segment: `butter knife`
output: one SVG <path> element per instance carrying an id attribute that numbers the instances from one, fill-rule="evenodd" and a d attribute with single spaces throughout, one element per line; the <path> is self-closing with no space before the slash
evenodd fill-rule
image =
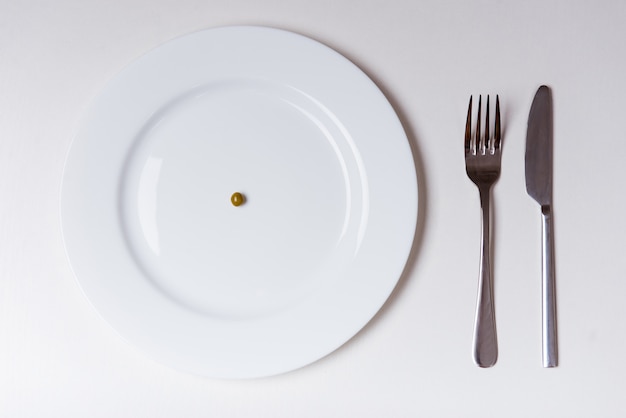
<path id="1" fill-rule="evenodd" d="M 540 204 L 542 216 L 542 353 L 543 367 L 556 367 L 558 363 L 555 281 L 554 232 L 553 226 L 552 203 L 553 155 L 553 114 L 551 90 L 546 86 L 541 86 L 536 93 L 531 108 L 528 121 L 525 160 L 526 187 L 529 195 Z"/>

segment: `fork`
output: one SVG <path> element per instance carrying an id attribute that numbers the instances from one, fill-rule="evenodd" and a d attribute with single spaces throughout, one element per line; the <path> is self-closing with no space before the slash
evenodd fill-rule
<path id="1" fill-rule="evenodd" d="M 481 136 L 481 105 L 482 97 L 479 95 L 478 113 L 474 139 L 471 134 L 472 97 L 470 97 L 465 134 L 465 159 L 467 176 L 477 185 L 479 191 L 482 217 L 481 254 L 479 276 L 479 287 L 474 329 L 473 352 L 474 362 L 480 367 L 491 367 L 496 363 L 498 354 L 493 292 L 490 237 L 490 199 L 492 185 L 499 179 L 501 163 L 501 143 L 499 97 L 496 95 L 496 105 L 494 135 L 490 138 L 489 123 L 489 96 L 487 96 L 484 136 Z"/>

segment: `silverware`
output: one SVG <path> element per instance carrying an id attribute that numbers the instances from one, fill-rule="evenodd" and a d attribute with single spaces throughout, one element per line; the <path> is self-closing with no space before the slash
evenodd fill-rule
<path id="1" fill-rule="evenodd" d="M 465 159 L 467 176 L 478 186 L 482 215 L 482 247 L 480 260 L 479 281 L 479 287 L 475 320 L 473 348 L 473 355 L 475 363 L 481 367 L 490 367 L 496 364 L 498 353 L 494 306 L 490 238 L 490 197 L 492 185 L 496 182 L 500 174 L 501 160 L 501 142 L 499 97 L 496 95 L 496 106 L 494 136 L 490 138 L 489 123 L 489 96 L 487 96 L 484 136 L 481 136 L 481 105 L 482 97 L 479 95 L 478 113 L 474 139 L 471 134 L 472 98 L 470 98 L 465 131 Z"/>
<path id="2" fill-rule="evenodd" d="M 528 194 L 540 204 L 543 219 L 542 226 L 542 358 L 544 367 L 556 367 L 558 363 L 557 336 L 555 284 L 554 241 L 552 206 L 553 114 L 551 92 L 547 86 L 541 86 L 536 93 L 531 107 L 528 122 L 525 160 L 526 174 L 526 186 Z"/>

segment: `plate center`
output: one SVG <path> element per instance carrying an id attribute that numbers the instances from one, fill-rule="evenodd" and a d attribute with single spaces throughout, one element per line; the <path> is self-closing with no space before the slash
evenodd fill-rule
<path id="1" fill-rule="evenodd" d="M 356 252 L 367 221 L 367 186 L 358 153 L 346 130 L 334 121 L 331 112 L 303 94 L 286 86 L 254 80 L 230 80 L 198 88 L 172 101 L 158 111 L 137 136 L 126 163 L 120 190 L 121 223 L 127 243 L 143 275 L 172 299 L 196 311 L 222 317 L 245 317 L 266 314 L 286 308 L 330 280 L 334 280 Z M 238 207 L 230 201 L 234 193 L 241 193 L 245 199 Z"/>

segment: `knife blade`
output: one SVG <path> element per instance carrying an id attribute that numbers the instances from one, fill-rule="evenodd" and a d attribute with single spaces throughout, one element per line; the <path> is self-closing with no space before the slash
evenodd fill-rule
<path id="1" fill-rule="evenodd" d="M 541 86 L 536 93 L 530 110 L 527 129 L 526 149 L 525 160 L 526 186 L 528 194 L 540 204 L 542 217 L 542 358 L 544 367 L 554 367 L 558 365 L 555 270 L 553 219 L 552 210 L 553 146 L 553 108 L 551 90 L 546 86 Z"/>

